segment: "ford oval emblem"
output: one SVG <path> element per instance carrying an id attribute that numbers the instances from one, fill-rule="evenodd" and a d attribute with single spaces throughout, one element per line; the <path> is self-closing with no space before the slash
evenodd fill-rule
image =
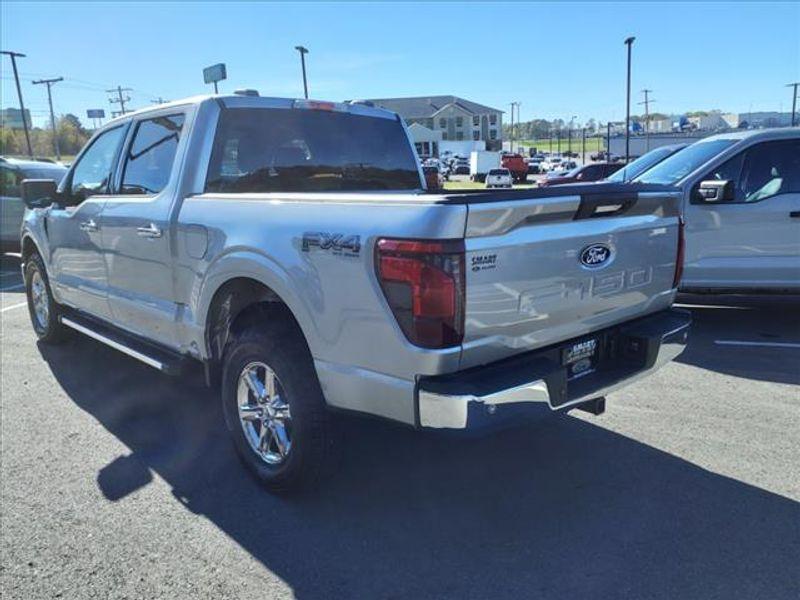
<path id="1" fill-rule="evenodd" d="M 607 246 L 603 244 L 593 244 L 583 249 L 580 255 L 580 260 L 583 265 L 589 268 L 600 268 L 606 265 L 611 257 L 611 249 Z"/>

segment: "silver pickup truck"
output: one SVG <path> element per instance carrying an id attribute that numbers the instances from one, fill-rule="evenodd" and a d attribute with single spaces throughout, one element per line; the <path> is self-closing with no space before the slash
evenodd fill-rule
<path id="1" fill-rule="evenodd" d="M 22 195 L 28 207 L 21 234 L 23 268 L 33 327 L 42 342 L 53 342 L 74 329 L 169 374 L 202 363 L 207 383 L 220 386 L 226 424 L 243 459 L 271 491 L 282 491 L 314 482 L 329 460 L 334 433 L 329 408 L 374 415 L 422 429 L 477 430 L 517 422 L 531 414 L 581 408 L 597 414 L 604 409 L 603 395 L 673 359 L 685 346 L 690 317 L 671 307 L 680 275 L 682 240 L 677 191 L 663 186 L 595 186 L 500 192 L 428 193 L 406 127 L 396 114 L 361 103 L 336 103 L 231 95 L 188 99 L 133 113 L 112 121 L 94 135 L 57 188 L 53 181 L 25 180 Z"/>

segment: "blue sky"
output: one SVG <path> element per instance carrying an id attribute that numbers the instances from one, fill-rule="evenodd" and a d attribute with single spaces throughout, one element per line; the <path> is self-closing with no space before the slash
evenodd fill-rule
<path id="1" fill-rule="evenodd" d="M 45 119 L 47 107 L 45 86 L 31 86 L 31 78 L 63 76 L 67 79 L 53 88 L 57 113 L 73 112 L 84 118 L 86 108 L 110 108 L 104 89 L 120 84 L 133 89 L 131 107 L 139 108 L 159 97 L 174 99 L 210 90 L 202 81 L 202 67 L 225 61 L 229 79 L 221 84 L 221 92 L 250 86 L 267 95 L 299 97 L 303 90 L 296 44 L 307 45 L 310 96 L 335 100 L 357 98 L 454 94 L 508 111 L 508 102 L 520 100 L 522 120 L 534 118 L 620 119 L 624 117 L 625 36 L 635 35 L 632 90 L 638 103 L 641 88 L 653 88 L 654 110 L 668 112 L 717 108 L 734 111 L 791 109 L 791 93 L 784 84 L 800 80 L 800 3 L 505 3 L 310 3 L 290 4 L 228 3 L 26 3 L 2 2 L 1 48 L 28 54 L 19 61 L 24 96 L 37 124 Z M 18 105 L 9 61 L 2 56 L 2 107 Z"/>

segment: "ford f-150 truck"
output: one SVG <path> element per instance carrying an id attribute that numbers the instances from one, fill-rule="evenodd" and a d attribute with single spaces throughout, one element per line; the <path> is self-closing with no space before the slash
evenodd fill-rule
<path id="1" fill-rule="evenodd" d="M 567 189 L 461 193 L 428 193 L 405 125 L 396 114 L 361 103 L 337 103 L 232 95 L 195 98 L 150 108 L 113 120 L 94 135 L 59 185 L 47 180 L 25 180 L 22 195 L 28 207 L 21 232 L 23 270 L 33 328 L 42 342 L 54 342 L 75 329 L 164 372 L 201 373 L 190 366 L 203 364 L 206 381 L 220 389 L 226 423 L 242 459 L 271 491 L 282 491 L 314 482 L 329 460 L 333 430 L 329 408 L 366 413 L 422 429 L 473 430 L 517 422 L 531 412 L 602 411 L 604 393 L 651 371 L 680 352 L 685 344 L 690 318 L 671 307 L 681 264 L 681 229 L 676 192 L 661 186 L 578 186 Z"/>

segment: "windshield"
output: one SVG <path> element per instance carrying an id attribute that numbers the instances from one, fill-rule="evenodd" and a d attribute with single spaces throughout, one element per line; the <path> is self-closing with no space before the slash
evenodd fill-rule
<path id="1" fill-rule="evenodd" d="M 606 179 L 609 181 L 622 183 L 633 179 L 676 152 L 675 148 L 669 147 L 657 148 L 647 153 L 630 163 Z"/>
<path id="2" fill-rule="evenodd" d="M 684 178 L 718 154 L 735 143 L 735 140 L 727 139 L 720 139 L 716 140 L 698 142 L 671 156 L 635 178 L 635 182 L 658 184 L 673 184 Z"/>
<path id="3" fill-rule="evenodd" d="M 205 191 L 229 193 L 354 191 L 381 190 L 416 190 L 422 188 L 413 151 L 401 123 L 393 119 L 355 115 L 350 113 L 300 109 L 237 108 L 223 111 L 220 117 L 213 148 Z"/>
<path id="4" fill-rule="evenodd" d="M 489 175 L 496 176 L 505 175 L 509 174 L 509 171 L 504 169 L 493 169 L 489 171 Z"/>

